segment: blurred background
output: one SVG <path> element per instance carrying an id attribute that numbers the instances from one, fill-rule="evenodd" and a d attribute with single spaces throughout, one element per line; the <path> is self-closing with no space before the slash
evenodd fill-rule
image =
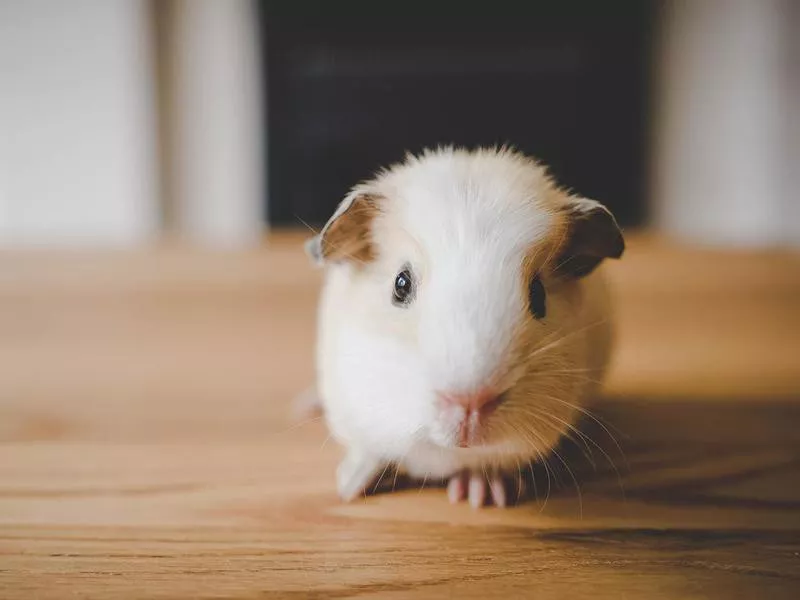
<path id="1" fill-rule="evenodd" d="M 444 142 L 471 145 L 508 142 L 544 160 L 564 184 L 610 205 L 624 226 L 646 228 L 689 241 L 726 246 L 799 246 L 800 230 L 800 3 L 793 0 L 616 0 L 612 2 L 494 2 L 488 13 L 452 3 L 402 2 L 378 8 L 367 2 L 164 0 L 3 0 L 0 4 L 0 244 L 11 247 L 138 245 L 176 236 L 206 245 L 244 246 L 260 242 L 266 230 L 321 225 L 351 184 L 404 153 Z"/>

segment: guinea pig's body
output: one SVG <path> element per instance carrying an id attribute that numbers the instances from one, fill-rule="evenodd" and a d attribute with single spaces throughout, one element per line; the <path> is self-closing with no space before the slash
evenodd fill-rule
<path id="1" fill-rule="evenodd" d="M 600 265 L 604 258 L 620 256 L 625 245 L 611 213 L 595 202 L 571 196 L 556 186 L 539 164 L 510 150 L 441 150 L 410 158 L 353 189 L 309 248 L 326 269 L 319 310 L 317 352 L 318 390 L 330 432 L 348 451 L 337 472 L 338 491 L 345 500 L 359 495 L 388 464 L 397 464 L 414 478 L 451 478 L 450 497 L 455 501 L 468 496 L 472 505 L 482 505 L 486 496 L 503 506 L 502 473 L 546 457 L 596 392 L 607 365 L 611 339 L 611 308 Z"/>

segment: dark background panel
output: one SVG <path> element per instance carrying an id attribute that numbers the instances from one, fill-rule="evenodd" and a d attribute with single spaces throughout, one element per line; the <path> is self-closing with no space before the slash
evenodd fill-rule
<path id="1" fill-rule="evenodd" d="M 649 70 L 653 3 L 632 0 L 606 3 L 495 3 L 491 15 L 445 3 L 389 5 L 381 13 L 360 3 L 263 2 L 260 21 L 264 32 L 268 158 L 268 218 L 273 225 L 323 224 L 350 186 L 408 152 L 442 144 L 473 146 L 509 143 L 545 162 L 564 185 L 608 204 L 624 226 L 639 224 L 646 215 L 645 189 Z"/>

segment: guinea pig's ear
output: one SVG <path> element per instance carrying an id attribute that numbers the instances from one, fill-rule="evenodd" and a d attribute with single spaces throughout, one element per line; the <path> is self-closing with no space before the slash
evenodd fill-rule
<path id="1" fill-rule="evenodd" d="M 378 211 L 378 197 L 368 194 L 357 194 L 353 193 L 344 199 L 319 234 L 305 243 L 305 249 L 308 256 L 318 265 L 346 260 L 351 260 L 360 264 L 371 261 L 375 256 L 375 250 L 372 238 L 372 222 Z"/>
<path id="2" fill-rule="evenodd" d="M 625 245 L 622 233 L 612 213 L 602 204 L 590 199 L 570 197 L 562 209 L 566 214 L 566 236 L 557 257 L 555 270 L 557 274 L 575 277 L 582 277 L 589 274 L 606 258 L 620 258 L 624 251 Z"/>

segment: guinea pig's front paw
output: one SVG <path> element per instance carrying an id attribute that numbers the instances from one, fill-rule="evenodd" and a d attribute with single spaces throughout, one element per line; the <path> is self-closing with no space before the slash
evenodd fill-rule
<path id="1" fill-rule="evenodd" d="M 524 481 L 520 478 L 515 479 L 504 475 L 498 471 L 474 471 L 466 470 L 455 474 L 449 479 L 447 490 L 449 501 L 454 504 L 466 499 L 473 508 L 480 508 L 487 505 L 494 505 L 500 508 L 506 507 L 510 501 L 516 501 L 524 494 Z"/>
<path id="2" fill-rule="evenodd" d="M 366 488 L 375 479 L 383 465 L 381 460 L 364 452 L 351 448 L 338 466 L 336 473 L 337 492 L 343 501 L 349 502 L 365 492 Z"/>

